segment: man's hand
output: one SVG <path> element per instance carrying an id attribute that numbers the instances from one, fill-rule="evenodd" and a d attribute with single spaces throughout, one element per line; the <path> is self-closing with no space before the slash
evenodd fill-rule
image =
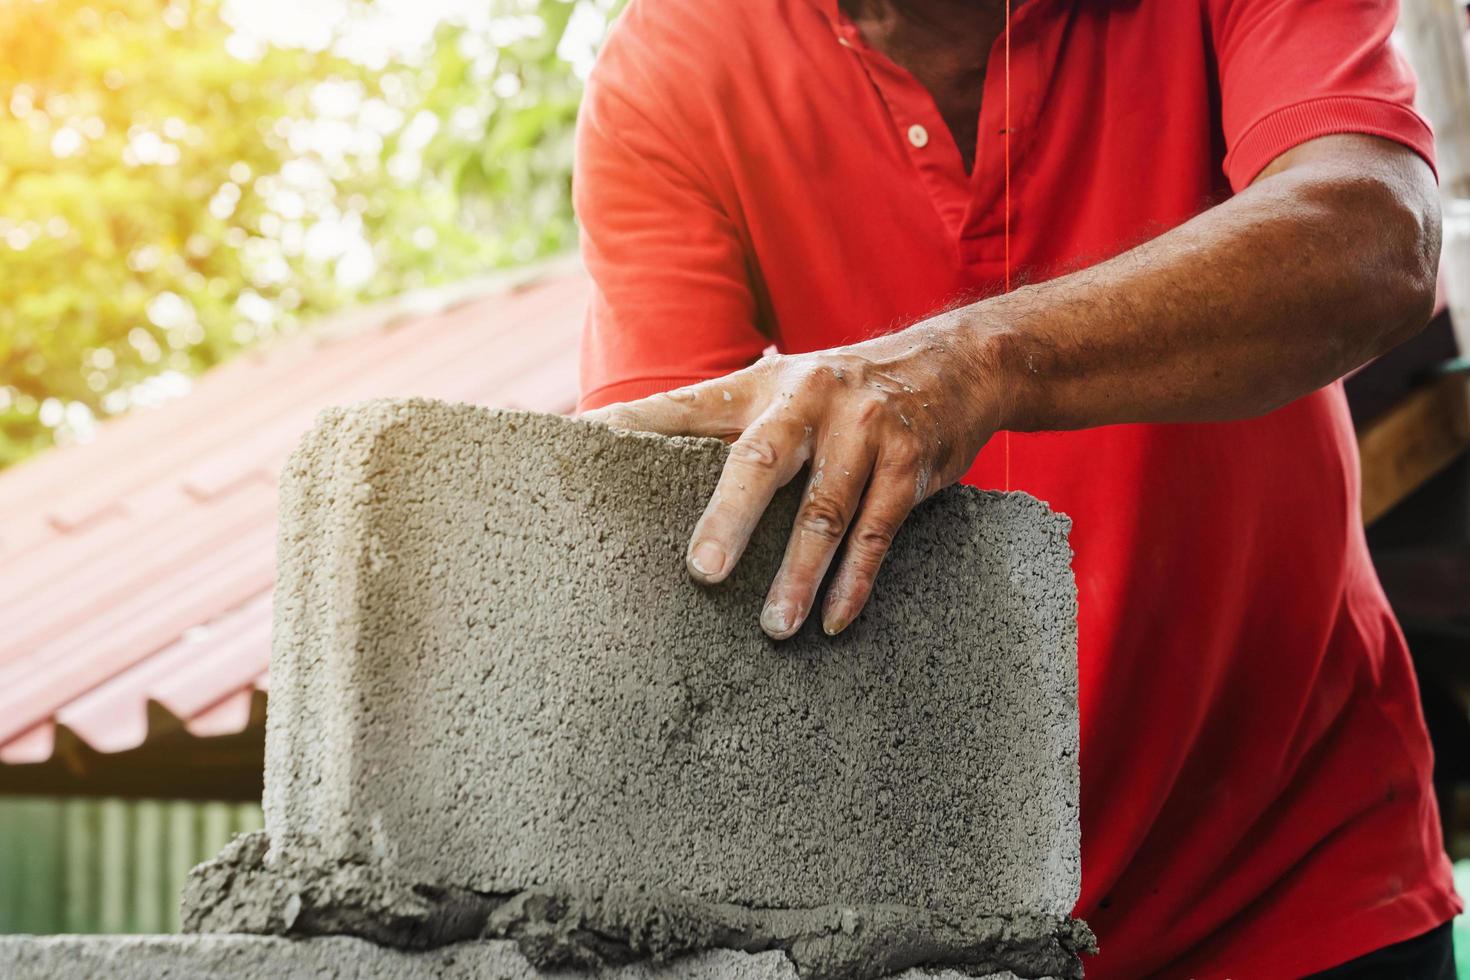
<path id="1" fill-rule="evenodd" d="M 731 573 L 774 493 L 810 464 L 805 494 L 784 557 L 759 620 L 771 637 L 782 640 L 798 632 L 814 606 L 817 590 L 845 536 L 843 558 L 823 603 L 822 624 L 828 635 L 840 632 L 860 613 L 871 592 L 877 571 L 901 523 L 916 504 L 961 476 L 1004 417 L 997 384 L 977 352 L 975 323 L 943 314 L 895 334 L 841 348 L 808 354 L 769 357 L 732 375 L 636 401 L 589 412 L 584 416 L 619 428 L 675 435 L 714 436 L 733 443 L 714 495 L 695 528 L 685 559 L 692 577 L 705 584 L 719 583 Z"/>
<path id="2" fill-rule="evenodd" d="M 686 560 L 695 578 L 713 584 L 728 576 L 774 491 L 812 463 L 805 500 L 760 621 L 772 637 L 790 637 L 813 608 L 815 592 L 844 536 L 848 544 L 823 608 L 823 627 L 836 634 L 861 611 L 892 537 L 914 503 L 960 477 L 994 431 L 1062 430 L 1121 423 L 1221 421 L 1265 413 L 1327 384 L 1423 328 L 1432 310 L 1439 243 L 1438 201 L 1430 168 L 1408 148 L 1375 137 L 1333 134 L 1284 152 L 1244 191 L 1145 244 L 1087 269 L 945 313 L 889 336 L 825 352 L 772 358 L 721 379 L 586 414 L 616 427 L 731 439 L 735 445 L 716 492 L 695 531 Z"/>

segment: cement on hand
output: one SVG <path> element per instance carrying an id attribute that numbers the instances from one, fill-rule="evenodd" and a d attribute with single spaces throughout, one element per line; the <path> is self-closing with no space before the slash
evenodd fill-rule
<path id="1" fill-rule="evenodd" d="M 812 628 L 778 646 L 759 632 L 756 617 L 796 512 L 798 485 L 779 493 L 730 582 L 700 589 L 682 569 L 686 538 L 714 485 L 727 449 L 719 442 L 616 433 L 593 423 L 412 400 L 373 403 L 326 413 L 288 464 L 284 475 L 265 795 L 270 867 L 234 877 L 222 872 L 190 894 L 200 928 L 243 928 L 239 888 L 280 896 L 269 876 L 354 868 L 361 896 L 388 879 L 436 896 L 430 925 L 382 929 L 416 907 L 381 895 L 361 908 L 335 900 L 269 912 L 308 930 L 354 933 L 409 946 L 450 935 L 484 911 L 506 931 L 560 949 L 547 909 L 558 909 L 643 955 L 759 933 L 795 959 L 819 946 L 802 975 L 821 976 L 876 949 L 913 949 L 914 962 L 992 962 L 1037 975 L 1037 948 L 1088 949 L 1091 935 L 1068 918 L 1079 889 L 1075 613 L 1066 520 L 1030 497 L 951 488 L 919 507 L 900 533 L 866 614 L 838 639 Z M 664 916 L 670 949 L 638 931 Z M 841 908 L 866 926 L 844 934 Z M 838 915 L 839 929 L 812 928 Z"/>

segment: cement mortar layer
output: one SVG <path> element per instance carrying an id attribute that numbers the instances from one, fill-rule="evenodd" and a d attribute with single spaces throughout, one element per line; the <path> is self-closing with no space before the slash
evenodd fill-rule
<path id="1" fill-rule="evenodd" d="M 405 952 L 350 938 L 328 937 L 305 940 L 258 936 L 0 936 L 0 975 L 9 980 L 214 980 L 225 978 L 273 980 L 798 980 L 794 968 L 780 953 L 751 954 L 716 950 L 669 965 L 634 964 L 590 973 L 536 970 L 508 941 L 465 942 L 430 952 Z M 931 972 L 914 969 L 895 976 L 892 980 L 1017 980 L 1011 973 L 997 973 L 978 978 L 948 970 Z"/>
<path id="2" fill-rule="evenodd" d="M 949 489 L 919 507 L 899 534 L 867 612 L 843 636 L 827 639 L 814 624 L 782 645 L 765 639 L 755 619 L 790 530 L 801 487 L 780 492 L 731 580 L 711 590 L 695 586 L 682 568 L 687 537 L 714 486 L 727 450 L 720 442 L 624 434 L 587 422 L 413 400 L 376 402 L 326 413 L 290 460 L 283 477 L 265 820 L 281 868 L 379 867 L 399 880 L 493 896 L 657 894 L 703 905 L 775 912 L 845 908 L 910 910 L 906 924 L 991 918 L 1065 922 L 1079 890 L 1075 605 L 1066 520 L 1029 496 Z M 1071 926 L 1021 943 L 1076 939 Z"/>
<path id="3" fill-rule="evenodd" d="M 380 863 L 343 862 L 313 865 L 269 853 L 269 842 L 263 831 L 238 837 L 217 858 L 194 869 L 183 892 L 184 928 L 186 932 L 279 935 L 352 935 L 395 948 L 434 949 L 473 939 L 511 939 L 524 957 L 538 968 L 598 969 L 644 961 L 670 962 L 704 950 L 723 949 L 751 953 L 781 951 L 805 980 L 864 980 L 889 976 L 917 963 L 963 965 L 974 973 L 1010 969 L 1028 977 L 1054 973 L 1070 977 L 1078 975 L 1078 952 L 1092 947 L 1092 935 L 1079 920 L 1053 916 L 973 916 L 959 920 L 904 906 L 833 906 L 805 909 L 756 909 L 692 898 L 675 893 L 622 887 L 599 893 L 575 889 L 530 889 L 509 895 L 486 895 L 456 886 L 430 886 L 399 877 Z"/>

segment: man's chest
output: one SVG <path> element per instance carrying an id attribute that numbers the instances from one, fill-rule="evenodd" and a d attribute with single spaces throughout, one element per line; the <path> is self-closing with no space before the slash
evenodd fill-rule
<path id="1" fill-rule="evenodd" d="M 868 333 L 900 324 L 961 298 L 1001 290 L 1008 262 L 1013 281 L 1038 280 L 1102 260 L 1186 220 L 1224 192 L 1221 144 L 1210 61 L 1202 33 L 1179 34 L 1169 50 L 1146 50 L 1142 40 L 1156 33 L 1078 15 L 1019 26 L 1013 35 L 1010 79 L 992 70 L 983 80 L 976 110 L 975 163 L 968 173 L 946 118 L 966 107 L 964 98 L 943 105 L 917 76 L 865 47 L 855 32 L 810 40 L 825 49 L 811 53 L 806 83 L 774 77 L 779 92 L 733 117 L 731 146 L 763 148 L 727 161 L 758 285 L 782 338 L 795 350 L 838 342 L 826 324 Z M 800 87 L 811 96 L 789 98 Z"/>

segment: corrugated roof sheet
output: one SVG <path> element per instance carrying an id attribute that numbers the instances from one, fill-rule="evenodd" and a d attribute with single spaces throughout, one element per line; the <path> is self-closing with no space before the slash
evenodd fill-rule
<path id="1" fill-rule="evenodd" d="M 551 412 L 570 412 L 576 400 L 578 335 L 589 287 L 581 270 L 562 262 L 519 281 L 475 285 L 413 296 L 344 314 L 308 333 L 244 355 L 200 378 L 189 395 L 158 408 L 137 410 L 103 426 L 94 442 L 51 451 L 0 475 L 0 763 L 44 762 L 55 749 L 58 724 L 99 751 L 122 751 L 140 745 L 147 735 L 150 701 L 200 736 L 241 731 L 249 721 L 254 693 L 267 689 L 277 476 L 284 459 L 321 409 L 374 397 L 417 396 Z"/>

